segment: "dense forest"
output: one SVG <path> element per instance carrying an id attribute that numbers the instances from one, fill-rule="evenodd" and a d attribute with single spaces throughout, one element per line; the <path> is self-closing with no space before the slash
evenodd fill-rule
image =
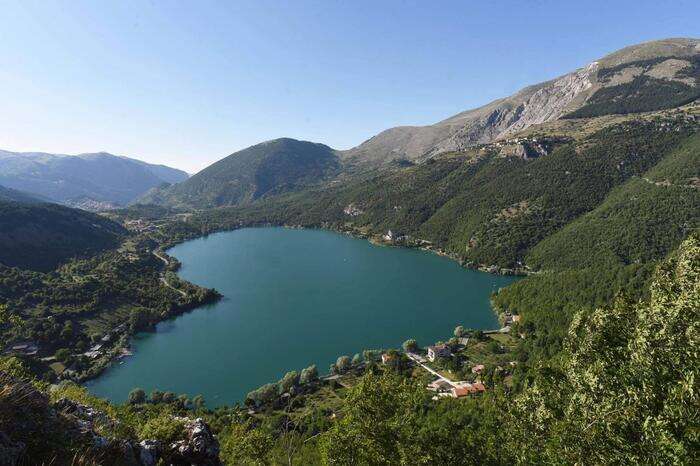
<path id="1" fill-rule="evenodd" d="M 117 247 L 126 232 L 122 226 L 98 215 L 50 203 L 5 201 L 0 199 L 0 264 L 41 271 L 50 271 L 60 264 L 78 256 L 87 257 L 104 250 Z"/>
<path id="2" fill-rule="evenodd" d="M 610 114 L 623 114 L 645 112 L 677 107 L 691 102 L 700 97 L 700 90 L 697 85 L 700 81 L 700 57 L 694 56 L 687 58 L 691 65 L 681 71 L 677 76 L 686 80 L 685 82 L 667 80 L 640 74 L 628 82 L 600 89 L 594 93 L 584 106 L 568 114 L 564 118 L 587 118 Z M 604 82 L 609 82 L 616 74 L 626 68 L 634 67 L 644 72 L 648 71 L 654 66 L 670 59 L 668 57 L 658 58 L 626 63 L 613 67 L 601 69 L 598 73 L 598 79 Z"/>

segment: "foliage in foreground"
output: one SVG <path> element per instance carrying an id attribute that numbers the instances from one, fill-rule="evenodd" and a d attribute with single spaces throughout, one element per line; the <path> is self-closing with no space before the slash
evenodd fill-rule
<path id="1" fill-rule="evenodd" d="M 436 408 L 429 408 L 420 388 L 389 377 L 378 379 L 370 375 L 351 391 L 343 419 L 324 435 L 320 444 L 325 464 L 536 464 L 691 464 L 700 452 L 700 394 L 698 383 L 700 332 L 700 240 L 696 235 L 685 242 L 679 252 L 657 270 L 648 302 L 634 303 L 620 299 L 612 306 L 576 315 L 565 343 L 563 367 L 541 367 L 531 386 L 513 398 L 497 393 L 464 403 L 440 402 Z"/>

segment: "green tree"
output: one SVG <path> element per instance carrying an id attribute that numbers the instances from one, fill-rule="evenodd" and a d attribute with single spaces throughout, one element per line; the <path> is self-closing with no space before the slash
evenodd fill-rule
<path id="1" fill-rule="evenodd" d="M 64 324 L 60 334 L 60 338 L 63 340 L 69 340 L 73 335 L 73 325 L 71 321 L 66 321 Z"/>
<path id="2" fill-rule="evenodd" d="M 402 346 L 405 352 L 416 352 L 418 349 L 418 345 L 415 339 L 409 339 L 404 342 Z"/>
<path id="3" fill-rule="evenodd" d="M 378 360 L 379 356 L 379 352 L 376 350 L 364 350 L 363 353 L 363 359 L 368 363 L 375 362 Z"/>
<path id="4" fill-rule="evenodd" d="M 454 336 L 458 338 L 463 337 L 465 334 L 465 330 L 463 326 L 461 324 L 454 329 Z"/>
<path id="5" fill-rule="evenodd" d="M 162 401 L 167 404 L 171 404 L 177 401 L 177 397 L 175 393 L 168 391 L 167 391 L 163 393 Z"/>
<path id="6" fill-rule="evenodd" d="M 278 388 L 277 384 L 268 383 L 248 393 L 246 401 L 253 404 L 254 406 L 259 407 L 270 403 L 276 399 L 278 394 Z"/>
<path id="7" fill-rule="evenodd" d="M 194 396 L 192 400 L 192 405 L 194 409 L 199 410 L 204 409 L 206 404 L 203 395 L 199 394 L 195 396 Z"/>
<path id="8" fill-rule="evenodd" d="M 353 367 L 355 367 L 359 366 L 362 361 L 362 359 L 359 353 L 355 353 L 353 357 L 351 363 Z"/>
<path id="9" fill-rule="evenodd" d="M 399 376 L 391 375 L 377 376 L 370 373 L 362 378 L 359 384 L 351 389 L 347 397 L 345 414 L 330 430 L 321 436 L 320 447 L 324 464 L 361 464 L 384 465 L 407 464 L 409 458 L 416 459 L 413 455 L 413 443 L 410 438 L 411 426 L 425 399 L 425 394 L 422 388 Z"/>
<path id="10" fill-rule="evenodd" d="M 275 440 L 269 433 L 260 428 L 254 428 L 251 423 L 241 424 L 234 423 L 227 427 L 219 436 L 221 447 L 220 457 L 225 464 L 238 465 L 252 464 L 253 465 L 267 465 L 271 463 L 271 454 L 275 445 Z"/>
<path id="11" fill-rule="evenodd" d="M 187 395 L 186 394 L 182 394 L 177 397 L 177 401 L 180 407 L 187 409 L 190 407 L 190 401 Z"/>
<path id="12" fill-rule="evenodd" d="M 132 405 L 145 403 L 146 399 L 146 395 L 144 390 L 140 388 L 135 388 L 129 392 L 127 402 Z"/>
<path id="13" fill-rule="evenodd" d="M 531 387 L 518 397 L 512 406 L 510 423 L 517 461 L 566 464 L 692 464 L 698 456 L 697 427 L 700 423 L 700 380 L 698 376 L 700 337 L 700 242 L 697 235 L 692 235 L 669 261 L 660 266 L 650 287 L 649 302 L 633 302 L 621 297 L 611 306 L 577 314 L 572 323 L 565 344 L 562 369 L 542 369 Z"/>
<path id="14" fill-rule="evenodd" d="M 349 357 L 344 355 L 337 358 L 337 360 L 335 364 L 335 367 L 338 372 L 338 373 L 342 374 L 346 372 L 350 369 L 351 365 L 351 361 Z"/>
<path id="15" fill-rule="evenodd" d="M 304 385 L 315 382 L 318 378 L 318 371 L 315 365 L 311 365 L 301 371 L 300 378 L 300 383 Z"/>
<path id="16" fill-rule="evenodd" d="M 70 350 L 69 350 L 65 348 L 61 348 L 56 351 L 54 355 L 58 361 L 64 362 L 68 362 L 71 356 Z"/>
<path id="17" fill-rule="evenodd" d="M 286 373 L 283 377 L 278 383 L 278 392 L 280 395 L 286 392 L 290 392 L 299 382 L 299 374 L 295 371 L 291 371 Z"/>
<path id="18" fill-rule="evenodd" d="M 152 390 L 152 391 L 150 395 L 150 401 L 155 404 L 161 403 L 163 400 L 163 392 L 159 390 L 156 389 Z"/>
<path id="19" fill-rule="evenodd" d="M 184 425 L 182 421 L 169 414 L 161 414 L 148 419 L 140 429 L 139 433 L 141 438 L 158 440 L 162 442 L 169 443 L 179 440 L 183 437 L 184 431 Z"/>

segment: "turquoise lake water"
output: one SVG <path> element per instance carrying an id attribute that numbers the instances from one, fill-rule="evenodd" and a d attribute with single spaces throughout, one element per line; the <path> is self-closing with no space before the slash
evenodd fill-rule
<path id="1" fill-rule="evenodd" d="M 93 393 L 121 403 L 133 387 L 141 387 L 148 393 L 154 388 L 192 395 L 202 394 L 209 406 L 242 402 L 247 392 L 265 383 L 279 380 L 287 371 L 315 364 L 323 374 L 339 355 L 352 355 L 366 349 L 399 347 L 404 340 L 414 337 L 421 346 L 448 339 L 456 325 L 482 329 L 495 328 L 498 324 L 489 306 L 489 293 L 512 282 L 516 279 L 463 269 L 453 261 L 425 251 L 375 246 L 366 241 L 323 230 L 297 230 L 278 228 L 249 228 L 215 234 L 178 245 L 167 252 L 183 263 L 179 275 L 185 280 L 218 290 L 225 296 L 222 300 L 158 325 L 155 333 L 140 334 L 131 342 L 135 354 L 87 384 Z"/>

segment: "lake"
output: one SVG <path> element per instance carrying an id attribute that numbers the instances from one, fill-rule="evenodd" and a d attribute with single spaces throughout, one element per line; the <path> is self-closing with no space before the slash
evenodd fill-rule
<path id="1" fill-rule="evenodd" d="M 215 234 L 178 245 L 167 252 L 183 263 L 179 275 L 184 279 L 202 286 L 215 288 L 225 296 L 221 301 L 159 324 L 155 333 L 138 334 L 132 341 L 134 355 L 87 384 L 92 393 L 119 402 L 124 401 L 132 388 L 141 387 L 148 393 L 154 388 L 192 395 L 202 394 L 209 406 L 242 402 L 247 392 L 265 383 L 277 381 L 289 370 L 298 370 L 315 363 L 324 374 L 339 355 L 351 355 L 370 349 L 398 347 L 408 338 L 415 338 L 421 346 L 448 339 L 456 325 L 482 329 L 496 328 L 498 323 L 489 305 L 489 293 L 512 282 L 516 279 L 464 269 L 452 260 L 421 250 L 375 246 L 366 241 L 323 230 L 299 230 L 279 228 L 249 228 Z"/>

